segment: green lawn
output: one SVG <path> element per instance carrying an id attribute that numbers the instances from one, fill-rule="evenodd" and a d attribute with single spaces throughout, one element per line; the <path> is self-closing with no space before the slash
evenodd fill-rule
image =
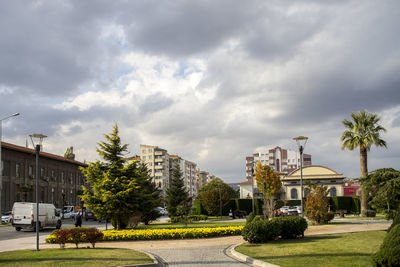
<path id="1" fill-rule="evenodd" d="M 152 263 L 152 260 L 145 254 L 134 250 L 126 249 L 111 249 L 103 248 L 89 249 L 81 248 L 77 249 L 73 248 L 69 249 L 45 249 L 38 252 L 33 250 L 24 250 L 5 252 L 0 253 L 0 266 L 82 266 L 117 266 L 139 264 Z"/>
<path id="2" fill-rule="evenodd" d="M 246 243 L 237 247 L 236 250 L 241 253 L 257 259 L 282 266 L 322 266 L 327 267 L 332 266 L 372 266 L 370 255 L 376 252 L 380 246 L 386 233 L 385 231 L 368 232 L 341 234 L 327 235 L 307 236 L 303 239 L 289 240 L 280 240 L 264 244 L 250 244 Z"/>
<path id="3" fill-rule="evenodd" d="M 337 217 L 337 219 L 355 219 L 372 220 L 386 220 L 386 216 L 383 214 L 377 214 L 376 217 L 369 217 L 353 216 L 346 216 L 343 218 Z"/>
<path id="4" fill-rule="evenodd" d="M 242 221 L 243 222 L 233 220 L 231 221 L 202 221 L 189 223 L 186 228 L 207 227 L 214 227 L 233 226 L 244 226 L 246 222 Z M 166 229 L 177 228 L 185 228 L 185 224 L 181 223 L 152 223 L 148 225 L 140 225 L 135 229 L 163 229 L 168 228 Z"/>

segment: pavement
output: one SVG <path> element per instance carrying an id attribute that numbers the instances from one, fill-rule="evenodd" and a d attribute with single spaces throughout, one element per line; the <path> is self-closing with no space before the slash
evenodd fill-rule
<path id="1" fill-rule="evenodd" d="M 119 248 L 127 248 L 142 251 L 153 255 L 159 262 L 161 266 L 177 266 L 181 267 L 192 266 L 268 266 L 267 264 L 261 265 L 250 258 L 244 255 L 240 257 L 231 249 L 236 245 L 244 243 L 242 236 L 229 236 L 225 237 L 200 239 L 168 240 L 142 241 L 110 242 L 103 242 L 96 244 L 96 247 Z M 391 223 L 387 221 L 357 220 L 352 219 L 350 224 L 332 224 L 311 226 L 305 231 L 305 236 L 327 234 L 331 234 L 355 232 L 368 231 L 385 230 L 389 227 Z M 0 241 L 0 251 L 5 251 L 28 248 L 35 249 L 35 238 L 21 238 L 5 241 Z M 40 243 L 40 248 L 54 248 L 59 246 L 44 243 L 45 236 L 41 236 Z M 334 222 L 345 222 L 342 218 Z M 67 244 L 67 247 L 74 247 L 74 244 Z M 87 244 L 81 244 L 82 248 Z"/>

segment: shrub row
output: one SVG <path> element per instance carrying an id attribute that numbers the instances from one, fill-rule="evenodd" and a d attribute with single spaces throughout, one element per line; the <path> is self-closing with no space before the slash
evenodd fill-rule
<path id="1" fill-rule="evenodd" d="M 296 216 L 290 216 L 286 217 L 277 217 L 270 220 L 260 220 L 262 219 L 255 220 L 255 219 L 244 227 L 242 233 L 243 238 L 250 243 L 263 243 L 280 238 L 284 239 L 288 239 L 302 237 L 304 236 L 304 231 L 308 228 L 307 222 L 304 218 Z"/>
<path id="2" fill-rule="evenodd" d="M 240 235 L 243 228 L 243 226 L 231 226 L 229 227 L 201 228 L 189 228 L 167 229 L 158 229 L 136 230 L 124 230 L 118 231 L 116 230 L 104 231 L 103 241 L 116 241 L 139 240 L 148 240 L 171 239 L 177 239 L 200 238 L 205 238 L 212 237 L 225 236 Z"/>
<path id="3" fill-rule="evenodd" d="M 61 248 L 64 248 L 66 243 L 74 243 L 78 249 L 78 243 L 90 243 L 94 249 L 96 242 L 101 241 L 103 237 L 103 233 L 96 228 L 84 228 L 78 227 L 80 228 L 70 228 L 58 230 L 53 231 L 53 232 L 50 236 L 46 238 L 46 243 L 54 243 L 59 244 Z"/>
<path id="4" fill-rule="evenodd" d="M 372 255 L 372 258 L 374 266 L 400 266 L 400 224 L 395 224 L 391 229 L 386 235 L 382 244 L 380 248 L 376 253 Z"/>
<path id="5" fill-rule="evenodd" d="M 206 215 L 191 215 L 187 216 L 187 218 L 189 221 L 196 221 L 207 220 L 208 218 L 208 216 Z M 177 223 L 181 222 L 182 218 L 178 216 L 174 217 L 171 217 L 170 220 L 171 223 Z"/>

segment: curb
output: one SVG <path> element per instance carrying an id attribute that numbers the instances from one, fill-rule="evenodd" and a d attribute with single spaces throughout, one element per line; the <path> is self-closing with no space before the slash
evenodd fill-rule
<path id="1" fill-rule="evenodd" d="M 140 252 L 144 253 L 150 257 L 153 261 L 153 263 L 144 264 L 132 265 L 128 265 L 118 266 L 121 267 L 164 267 L 165 265 L 161 262 L 153 255 L 147 252 L 143 251 Z"/>
<path id="2" fill-rule="evenodd" d="M 235 250 L 236 247 L 240 245 L 241 244 L 239 244 L 231 246 L 230 251 L 231 255 L 235 258 L 241 261 L 252 264 L 253 265 L 261 267 L 281 267 L 278 265 L 276 265 L 266 262 L 255 259 L 240 253 Z"/>

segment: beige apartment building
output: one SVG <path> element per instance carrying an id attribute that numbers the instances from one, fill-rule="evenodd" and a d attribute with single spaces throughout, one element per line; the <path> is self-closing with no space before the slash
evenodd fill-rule
<path id="1" fill-rule="evenodd" d="M 162 195 L 164 196 L 166 195 L 166 191 L 169 187 L 170 178 L 169 157 L 168 151 L 157 146 L 145 145 L 140 144 L 140 160 L 146 164 L 149 170 L 150 174 L 154 181 L 159 187 L 162 191 Z"/>

